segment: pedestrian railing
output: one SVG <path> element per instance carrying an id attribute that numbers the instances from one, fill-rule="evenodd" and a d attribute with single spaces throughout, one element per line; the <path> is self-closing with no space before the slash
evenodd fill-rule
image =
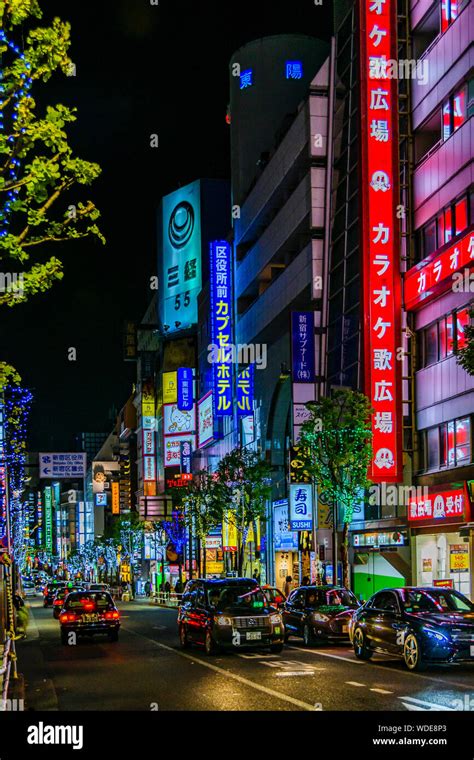
<path id="1" fill-rule="evenodd" d="M 182 593 L 168 592 L 157 592 L 152 595 L 152 603 L 159 605 L 166 606 L 177 607 L 179 604 L 183 595 Z"/>
<path id="2" fill-rule="evenodd" d="M 7 635 L 3 652 L 2 665 L 0 669 L 0 676 L 2 687 L 2 697 L 0 705 L 0 711 L 2 711 L 4 706 L 7 702 L 10 678 L 13 663 L 13 678 L 17 678 L 17 667 L 15 645 L 14 640 Z"/>

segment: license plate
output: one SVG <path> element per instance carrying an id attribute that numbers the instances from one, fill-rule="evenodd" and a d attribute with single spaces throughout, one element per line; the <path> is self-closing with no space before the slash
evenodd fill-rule
<path id="1" fill-rule="evenodd" d="M 96 622 L 100 619 L 98 614 L 85 614 L 83 615 L 82 616 L 82 621 L 87 623 L 90 622 Z"/>
<path id="2" fill-rule="evenodd" d="M 342 628 L 342 632 L 344 633 L 348 633 L 348 625 L 343 625 Z"/>
<path id="3" fill-rule="evenodd" d="M 246 635 L 246 640 L 260 640 L 261 638 L 261 632 L 257 631 L 259 632 L 247 632 Z"/>
<path id="4" fill-rule="evenodd" d="M 470 647 L 470 656 L 473 657 L 474 657 L 474 644 L 471 644 Z"/>

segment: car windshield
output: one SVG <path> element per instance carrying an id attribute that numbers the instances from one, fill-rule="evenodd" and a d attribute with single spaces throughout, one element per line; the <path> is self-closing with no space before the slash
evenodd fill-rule
<path id="1" fill-rule="evenodd" d="M 227 585 L 223 585 L 208 589 L 208 596 L 210 605 L 215 608 L 221 610 L 225 610 L 231 608 L 238 608 L 243 612 L 248 611 L 254 613 L 256 610 L 268 608 L 268 601 L 265 595 L 262 591 L 254 586 L 240 585 Z"/>
<path id="2" fill-rule="evenodd" d="M 310 608 L 329 607 L 359 607 L 357 599 L 352 592 L 346 589 L 314 589 L 309 588 L 307 593 L 306 602 L 306 606 Z"/>
<path id="3" fill-rule="evenodd" d="M 65 607 L 68 610 L 81 610 L 85 611 L 106 610 L 115 609 L 115 606 L 109 593 L 103 592 L 93 592 L 95 593 L 86 592 L 82 593 L 76 592 L 68 596 L 66 600 Z"/>
<path id="4" fill-rule="evenodd" d="M 474 606 L 468 599 L 458 592 L 444 590 L 420 589 L 411 590 L 405 589 L 403 592 L 403 603 L 405 611 L 414 613 L 421 612 L 470 612 L 474 611 Z"/>
<path id="5" fill-rule="evenodd" d="M 267 598 L 271 602 L 282 602 L 284 599 L 282 592 L 275 588 L 263 588 L 264 592 Z"/>

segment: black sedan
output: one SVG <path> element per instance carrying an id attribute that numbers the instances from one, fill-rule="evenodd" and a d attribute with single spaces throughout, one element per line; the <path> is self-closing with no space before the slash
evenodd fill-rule
<path id="1" fill-rule="evenodd" d="M 49 581 L 43 591 L 43 606 L 46 607 L 53 605 L 53 601 L 57 591 L 62 588 L 66 587 L 66 581 Z"/>
<path id="2" fill-rule="evenodd" d="M 283 627 L 281 614 L 271 606 L 266 596 L 254 579 L 241 578 L 229 579 L 199 579 L 188 581 L 182 598 L 178 616 L 178 629 L 181 646 L 185 648 L 192 644 L 204 646 L 206 653 L 212 655 L 222 648 L 231 649 L 254 647 L 269 647 L 272 652 L 279 653 L 283 648 Z"/>
<path id="3" fill-rule="evenodd" d="M 351 626 L 351 634 L 355 655 L 361 660 L 369 660 L 375 651 L 402 657 L 409 671 L 419 671 L 425 669 L 429 664 L 463 662 L 474 662 L 474 605 L 459 592 L 447 588 L 408 587 L 381 590 L 373 596 L 354 614 Z"/>
<path id="4" fill-rule="evenodd" d="M 64 604 L 65 599 L 68 594 L 74 591 L 85 591 L 84 587 L 79 585 L 75 585 L 71 583 L 67 583 L 66 585 L 59 588 L 56 592 L 53 598 L 53 616 L 55 619 L 59 619 L 59 616 Z"/>
<path id="5" fill-rule="evenodd" d="M 304 586 L 294 590 L 290 595 L 283 608 L 283 621 L 285 628 L 285 641 L 291 636 L 303 637 L 305 645 L 309 646 L 322 641 L 340 641 L 349 640 L 349 622 L 354 612 L 359 608 L 360 604 L 354 594 L 344 587 L 326 585 L 324 586 Z"/>
<path id="6" fill-rule="evenodd" d="M 120 625 L 120 615 L 109 592 L 98 592 L 74 591 L 67 595 L 59 617 L 61 636 L 61 642 L 66 645 L 71 643 L 71 634 L 92 636 L 96 634 L 106 634 L 112 642 L 118 641 L 118 637 Z"/>

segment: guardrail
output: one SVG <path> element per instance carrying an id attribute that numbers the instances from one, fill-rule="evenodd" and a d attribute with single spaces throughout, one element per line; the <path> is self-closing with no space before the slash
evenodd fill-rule
<path id="1" fill-rule="evenodd" d="M 0 669 L 0 675 L 3 679 L 2 686 L 2 699 L 0 705 L 0 711 L 2 711 L 8 697 L 9 684 L 12 665 L 13 663 L 13 678 L 17 678 L 17 661 L 14 640 L 7 635 L 6 641 L 3 654 L 2 666 Z"/>
<path id="2" fill-rule="evenodd" d="M 168 592 L 160 592 L 152 594 L 151 602 L 158 605 L 172 607 L 177 607 L 179 604 L 183 595 L 182 593 Z"/>

